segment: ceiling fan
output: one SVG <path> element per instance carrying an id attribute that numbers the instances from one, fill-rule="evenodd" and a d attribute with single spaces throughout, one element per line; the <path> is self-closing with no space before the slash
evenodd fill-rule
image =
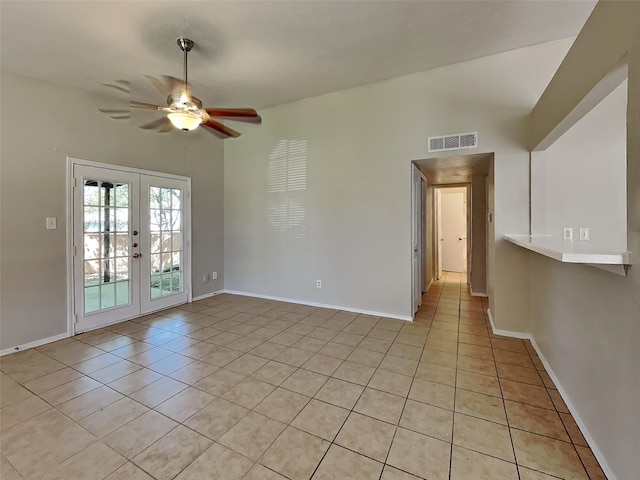
<path id="1" fill-rule="evenodd" d="M 165 113 L 163 117 L 141 126 L 141 128 L 156 130 L 160 132 L 168 132 L 174 128 L 187 131 L 202 127 L 222 138 L 237 137 L 242 134 L 213 119 L 215 118 L 256 123 L 261 123 L 261 118 L 255 110 L 250 108 L 203 108 L 201 100 L 191 94 L 188 81 L 188 54 L 192 49 L 195 43 L 191 40 L 183 37 L 177 39 L 177 43 L 184 54 L 184 80 L 169 76 L 162 76 L 162 80 L 148 75 L 144 75 L 162 94 L 167 96 L 167 105 L 163 106 L 132 100 L 128 103 L 130 108 L 153 110 Z M 100 109 L 101 112 L 108 114 L 115 119 L 130 119 L 130 110 Z M 120 80 L 112 84 L 102 85 L 130 94 L 129 82 Z"/>

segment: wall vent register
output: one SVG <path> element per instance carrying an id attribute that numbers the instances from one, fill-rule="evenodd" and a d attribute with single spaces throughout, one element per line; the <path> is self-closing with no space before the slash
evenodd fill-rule
<path id="1" fill-rule="evenodd" d="M 428 152 L 434 152 L 473 148 L 477 147 L 478 135 L 476 131 L 471 133 L 464 133 L 433 137 L 428 137 Z"/>

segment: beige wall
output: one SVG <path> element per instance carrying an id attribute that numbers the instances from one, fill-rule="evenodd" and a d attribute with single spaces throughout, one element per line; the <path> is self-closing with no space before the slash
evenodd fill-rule
<path id="1" fill-rule="evenodd" d="M 626 133 L 627 81 L 620 85 L 552 145 L 544 151 L 532 152 L 531 172 L 532 194 L 532 233 L 560 236 L 564 227 L 574 228 L 574 238 L 579 242 L 579 227 L 589 227 L 591 238 L 589 245 L 615 251 L 625 251 L 627 246 L 626 225 L 627 221 L 626 196 Z"/>
<path id="2" fill-rule="evenodd" d="M 197 296 L 223 289 L 223 142 L 205 132 L 187 136 L 177 132 L 165 135 L 136 128 L 125 121 L 118 122 L 97 111 L 102 100 L 77 91 L 10 75 L 3 74 L 1 80 L 1 222 L 1 264 L 0 350 L 65 333 L 67 328 L 66 229 L 66 155 L 89 160 L 188 176 L 192 177 L 193 259 L 193 295 Z M 57 230 L 45 230 L 45 217 L 57 217 Z M 203 285 L 202 275 L 218 271 L 218 280 Z"/>
<path id="3" fill-rule="evenodd" d="M 470 281 L 471 289 L 474 294 L 487 294 L 487 289 L 486 269 L 487 255 L 487 214 L 488 210 L 487 199 L 487 177 L 483 175 L 473 175 L 471 185 L 471 262 Z"/>
<path id="4" fill-rule="evenodd" d="M 530 253 L 531 315 L 531 332 L 583 424 L 610 480 L 636 480 L 640 469 L 639 447 L 640 443 L 640 376 L 637 369 L 640 364 L 640 37 L 640 2 L 600 2 L 556 77 L 532 116 L 534 134 L 551 130 L 568 115 L 582 97 L 567 94 L 562 86 L 587 94 L 618 60 L 624 52 L 628 50 L 629 72 L 626 134 L 627 138 L 627 246 L 633 262 L 626 278 L 586 266 L 564 264 Z M 580 174 L 592 181 L 600 172 L 608 170 L 608 157 L 587 157 Z M 607 195 L 606 191 L 597 191 L 597 195 Z M 552 164 L 547 164 L 547 170 L 555 168 Z"/>
<path id="5" fill-rule="evenodd" d="M 225 287 L 231 290 L 367 310 L 407 317 L 411 315 L 410 195 L 411 161 L 425 156 L 427 136 L 478 130 L 480 138 L 478 152 L 495 152 L 495 238 L 493 316 L 502 329 L 526 331 L 529 322 L 527 254 L 503 243 L 503 234 L 528 231 L 528 152 L 526 148 L 526 118 L 569 47 L 571 42 L 559 41 L 274 107 L 263 111 L 263 125 L 256 133 L 225 145 Z M 307 189 L 290 193 L 291 202 L 304 207 L 305 237 L 296 239 L 297 230 L 270 224 L 269 211 L 288 196 L 268 193 L 269 158 L 278 142 L 289 139 L 307 141 Z M 315 279 L 323 279 L 323 289 L 315 288 Z"/>

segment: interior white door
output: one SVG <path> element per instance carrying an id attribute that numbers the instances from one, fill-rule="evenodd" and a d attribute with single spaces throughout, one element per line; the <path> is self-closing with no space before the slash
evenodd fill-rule
<path id="1" fill-rule="evenodd" d="M 72 235 L 74 332 L 78 333 L 133 318 L 142 314 L 188 302 L 190 271 L 189 248 L 189 204 L 187 180 L 150 175 L 112 168 L 73 164 L 73 228 Z"/>
<path id="2" fill-rule="evenodd" d="M 466 252 L 467 240 L 467 224 L 466 217 L 467 213 L 466 200 L 466 190 L 458 188 L 449 190 L 445 189 L 441 189 L 441 243 L 441 249 L 442 269 L 446 271 L 457 272 L 465 272 L 467 268 Z"/>

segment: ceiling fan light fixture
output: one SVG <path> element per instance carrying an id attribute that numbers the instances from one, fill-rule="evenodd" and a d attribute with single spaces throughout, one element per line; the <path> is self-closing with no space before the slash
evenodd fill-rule
<path id="1" fill-rule="evenodd" d="M 175 127 L 181 130 L 185 131 L 189 131 L 193 130 L 199 126 L 202 122 L 202 118 L 199 116 L 189 112 L 172 112 L 167 115 L 167 117 Z"/>

